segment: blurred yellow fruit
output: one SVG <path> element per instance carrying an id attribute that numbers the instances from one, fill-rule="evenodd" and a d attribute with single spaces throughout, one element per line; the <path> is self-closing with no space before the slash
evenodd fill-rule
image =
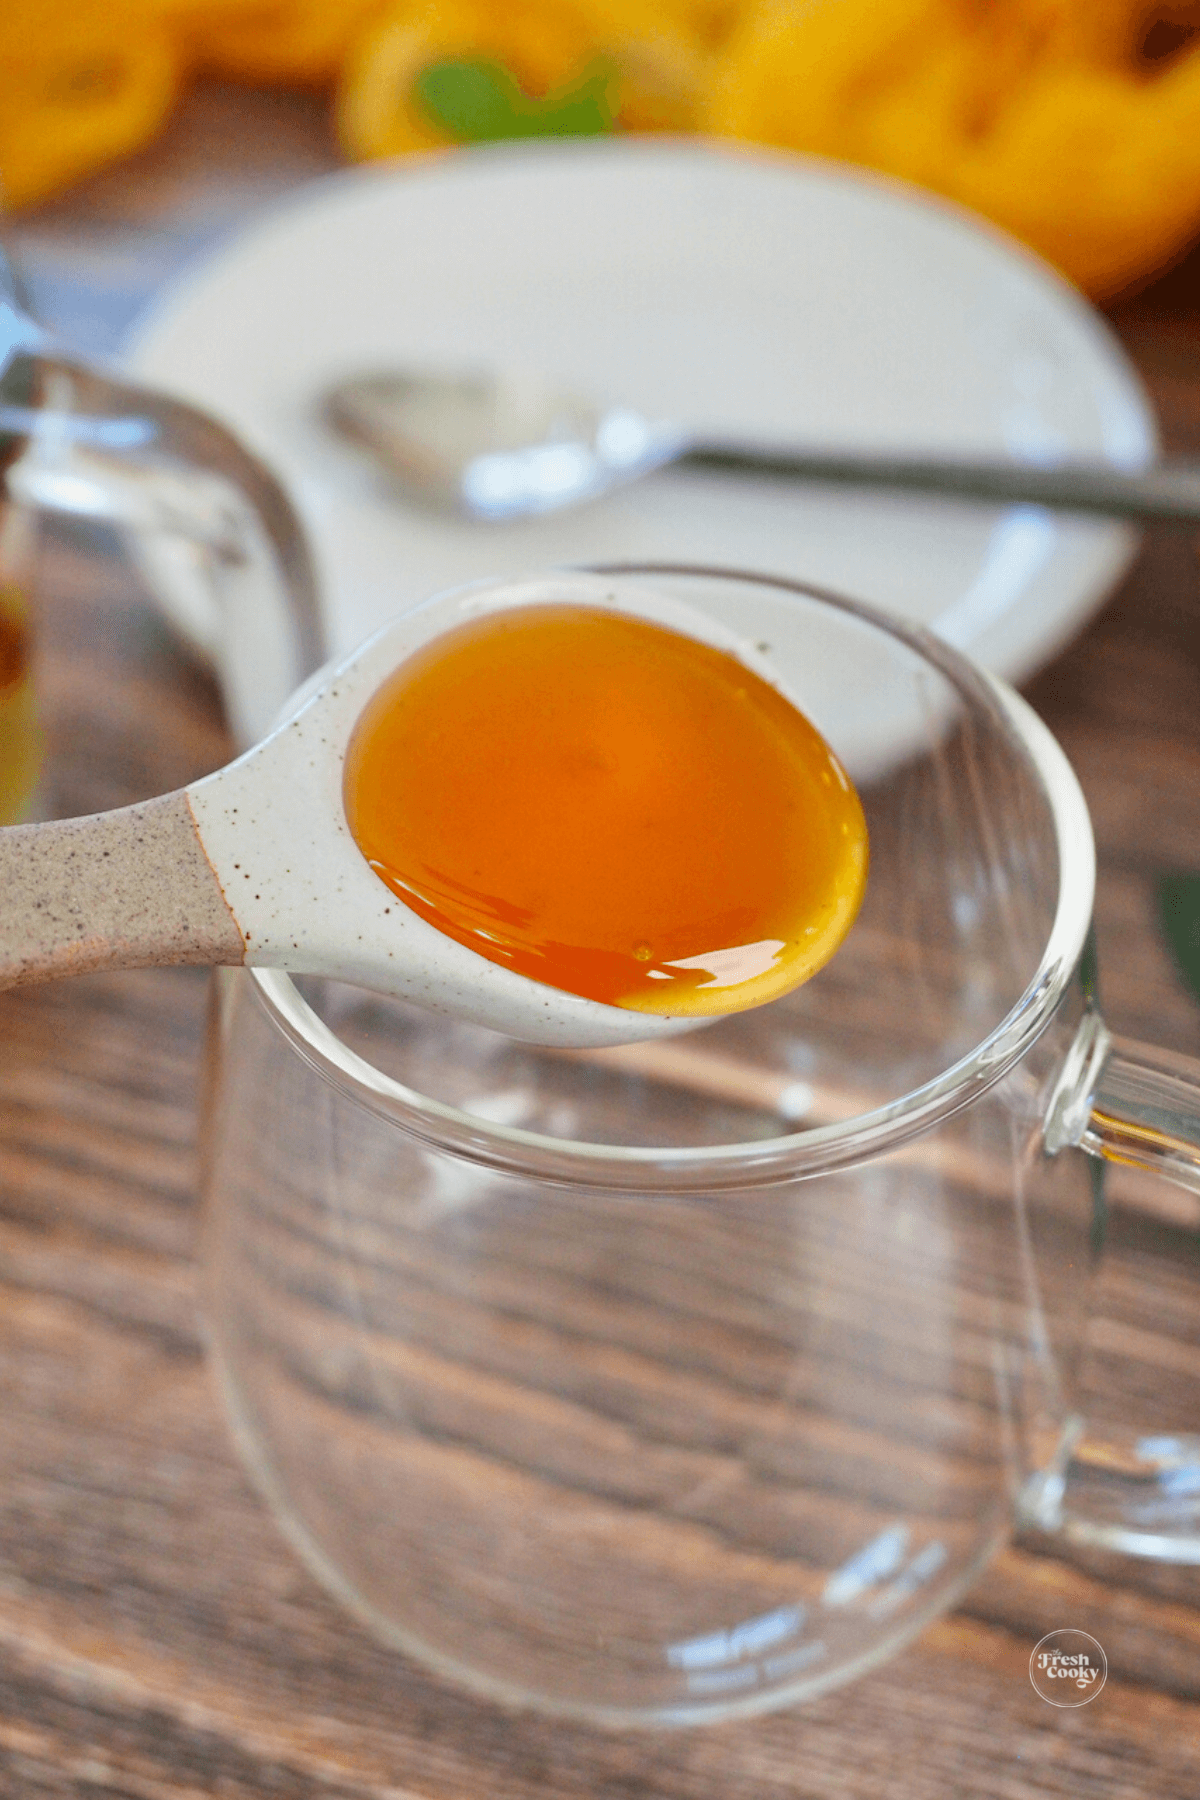
<path id="1" fill-rule="evenodd" d="M 653 0 L 308 0 L 0 0 L 0 207 L 27 205 L 148 141 L 166 116 L 183 72 L 204 69 L 262 82 L 337 83 L 336 126 L 344 148 L 357 159 L 505 137 L 576 135 L 612 130 L 705 131 L 820 154 L 875 168 L 945 194 L 1022 237 L 1095 296 L 1108 296 L 1163 267 L 1200 232 L 1200 0 Z"/>
<path id="2" fill-rule="evenodd" d="M 342 144 L 353 157 L 364 158 L 437 147 L 474 138 L 605 129 L 606 124 L 638 130 L 694 128 L 708 64 L 702 44 L 680 24 L 684 8 L 655 12 L 633 0 L 513 0 L 501 9 L 485 0 L 434 0 L 427 4 L 390 5 L 372 21 L 349 55 L 337 95 L 337 125 Z"/>
<path id="3" fill-rule="evenodd" d="M 370 14 L 378 8 L 379 0 L 231 0 L 200 0 L 200 4 L 181 4 L 179 37 L 193 66 L 251 81 L 319 84 L 334 79 L 351 42 Z"/>
<path id="4" fill-rule="evenodd" d="M 703 117 L 708 130 L 866 164 L 941 192 L 986 215 L 1033 246 L 1091 294 L 1108 296 L 1166 265 L 1200 229 L 1200 49 L 1185 45 L 1156 66 L 1138 54 L 1152 12 L 1124 0 L 992 0 L 770 0 L 747 16 L 723 59 Z"/>
<path id="5" fill-rule="evenodd" d="M 660 18 L 664 18 L 699 44 L 716 49 L 728 38 L 740 18 L 749 8 L 754 0 L 660 0 L 654 10 Z M 649 9 L 642 7 L 643 14 Z"/>
<path id="6" fill-rule="evenodd" d="M 4 0 L 0 8 L 0 206 L 8 208 L 29 204 L 141 145 L 154 136 L 170 109 L 178 86 L 179 58 L 164 17 L 156 6 L 129 0 Z"/>

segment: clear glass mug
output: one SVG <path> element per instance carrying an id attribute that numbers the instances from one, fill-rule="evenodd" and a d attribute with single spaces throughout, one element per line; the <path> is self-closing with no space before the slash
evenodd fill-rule
<path id="1" fill-rule="evenodd" d="M 963 1592 L 1019 1516 L 1108 1545 L 1197 1560 L 1200 1398 L 1173 1392 L 1175 1435 L 1151 1437 L 1133 1420 L 1100 1442 L 1086 1438 L 1072 1391 L 1091 1262 L 1104 1237 L 1103 1159 L 1130 1160 L 1200 1193 L 1200 1070 L 1112 1044 L 1096 1009 L 1088 944 L 1095 864 L 1086 805 L 1062 752 L 1023 700 L 929 636 L 805 585 L 719 571 L 625 570 L 732 624 L 766 651 L 855 776 L 871 826 L 872 870 L 861 919 L 828 969 L 786 999 L 657 1045 L 579 1054 L 534 1049 L 359 990 L 262 971 L 221 971 L 216 981 L 205 1109 L 206 1307 L 217 1366 L 243 1455 L 291 1539 L 315 1572 L 386 1640 L 491 1696 L 612 1723 L 700 1721 L 787 1703 L 851 1678 L 894 1651 Z M 1195 1232 L 1157 1238 L 1172 1281 L 1196 1276 Z"/>

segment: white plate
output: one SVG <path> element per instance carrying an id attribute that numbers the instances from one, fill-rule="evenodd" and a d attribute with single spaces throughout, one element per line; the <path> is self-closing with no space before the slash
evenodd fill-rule
<path id="1" fill-rule="evenodd" d="M 1156 455 L 1155 427 L 1137 377 L 1103 323 L 1075 292 L 1023 250 L 951 206 L 828 163 L 670 141 L 629 140 L 507 146 L 356 171 L 318 182 L 261 220 L 170 290 L 135 330 L 128 360 L 139 377 L 210 409 L 274 466 L 294 497 L 317 554 L 331 652 L 344 652 L 396 611 L 458 581 L 587 560 L 690 559 L 810 578 L 924 621 L 1010 679 L 1026 675 L 1069 637 L 1125 569 L 1135 540 L 1128 528 L 1022 508 L 996 509 L 667 472 L 588 508 L 524 524 L 489 528 L 428 514 L 397 498 L 371 466 L 319 423 L 317 397 L 338 376 L 389 365 L 488 363 L 527 369 L 705 430 L 808 443 L 990 452 L 1044 460 L 1064 452 L 1142 467 Z M 198 642 L 217 637 L 202 594 L 163 595 Z M 260 728 L 282 700 L 264 671 Z"/>

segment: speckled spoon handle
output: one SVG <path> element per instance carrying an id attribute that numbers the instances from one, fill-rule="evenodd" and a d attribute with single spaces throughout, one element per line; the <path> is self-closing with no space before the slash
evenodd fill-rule
<path id="1" fill-rule="evenodd" d="M 201 843 L 186 793 L 181 791 L 111 812 L 58 822 L 0 829 L 0 989 L 52 977 L 100 970 L 174 964 L 235 964 L 244 961 L 245 944 Z"/>

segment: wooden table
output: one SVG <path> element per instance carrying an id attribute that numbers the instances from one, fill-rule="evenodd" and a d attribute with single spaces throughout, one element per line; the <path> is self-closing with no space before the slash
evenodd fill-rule
<path id="1" fill-rule="evenodd" d="M 376 1800 L 536 1800 L 570 1793 L 614 1800 L 949 1800 L 953 1797 L 1193 1800 L 1200 1791 L 1200 1575 L 1023 1540 L 1001 1556 L 963 1605 L 885 1669 L 815 1704 L 753 1722 L 696 1731 L 615 1735 L 508 1713 L 469 1698 L 377 1646 L 298 1566 L 237 1464 L 204 1361 L 193 1290 L 196 1073 L 205 1006 L 204 975 L 182 970 L 83 980 L 0 999 L 0 1785 L 4 1796 Z M 1200 1054 L 1200 1009 L 1175 972 L 1156 921 L 1154 878 L 1163 867 L 1200 868 L 1200 564 L 1193 539 L 1167 534 L 1149 541 L 1129 579 L 1087 631 L 1027 689 L 1075 763 L 1093 811 L 1100 851 L 1098 926 L 1108 1016 L 1115 1029 Z M 199 90 L 156 150 L 12 227 L 43 311 L 89 348 L 109 348 L 146 289 L 251 204 L 333 164 L 322 102 L 312 97 Z M 71 535 L 58 534 L 43 558 L 41 676 L 51 741 L 46 809 L 89 811 L 174 787 L 227 753 L 218 694 L 116 567 L 84 559 Z M 1200 255 L 1111 315 L 1157 404 L 1169 447 L 1200 454 Z M 1026 1679 L 1034 1642 L 1064 1624 L 1091 1631 L 1108 1652 L 1109 1684 L 1092 1705 L 1068 1711 L 1046 1706 Z M 1168 1366 L 1200 1373 L 1200 1329 Z"/>

